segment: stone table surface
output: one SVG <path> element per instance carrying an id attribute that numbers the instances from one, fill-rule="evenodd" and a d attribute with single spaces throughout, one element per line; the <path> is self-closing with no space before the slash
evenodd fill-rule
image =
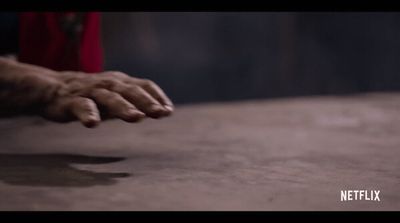
<path id="1" fill-rule="evenodd" d="M 96 129 L 86 129 L 78 123 L 59 124 L 47 122 L 37 118 L 0 119 L 0 210 L 400 210 L 400 93 L 371 93 L 346 96 L 321 96 L 248 101 L 228 103 L 213 103 L 178 106 L 174 116 L 160 120 L 146 120 L 137 124 L 129 124 L 118 120 L 105 122 Z M 340 201 L 340 191 L 349 189 L 380 190 L 380 201 Z"/>

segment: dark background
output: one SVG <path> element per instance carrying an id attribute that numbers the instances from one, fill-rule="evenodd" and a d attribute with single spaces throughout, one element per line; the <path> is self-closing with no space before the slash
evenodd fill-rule
<path id="1" fill-rule="evenodd" d="M 110 13 L 103 13 L 103 38 L 106 56 L 106 69 L 120 70 L 132 75 L 151 79 L 160 85 L 175 102 L 180 103 L 210 101 L 218 101 L 324 94 L 343 94 L 370 91 L 391 91 L 400 90 L 400 13 L 325 13 L 236 12 L 152 12 Z"/>

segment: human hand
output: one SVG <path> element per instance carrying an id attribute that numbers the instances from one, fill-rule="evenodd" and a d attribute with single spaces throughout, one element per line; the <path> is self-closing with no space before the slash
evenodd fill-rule
<path id="1" fill-rule="evenodd" d="M 2 110 L 13 111 L 24 114 L 31 113 L 38 114 L 48 119 L 59 122 L 65 122 L 78 120 L 87 127 L 94 127 L 99 124 L 102 119 L 118 118 L 128 122 L 137 122 L 145 117 L 158 118 L 164 117 L 169 115 L 173 112 L 174 107 L 171 101 L 165 94 L 160 87 L 153 82 L 149 80 L 131 77 L 121 72 L 113 71 L 109 71 L 96 74 L 90 74 L 72 71 L 59 72 L 36 66 L 16 62 L 0 58 L 0 99 Z"/>

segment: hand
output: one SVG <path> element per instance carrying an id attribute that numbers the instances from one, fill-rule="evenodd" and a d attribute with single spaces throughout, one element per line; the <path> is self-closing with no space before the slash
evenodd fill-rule
<path id="1" fill-rule="evenodd" d="M 36 66 L 21 63 L 5 59 L 0 59 L 0 107 L 3 111 L 3 113 L 38 114 L 48 119 L 59 122 L 65 122 L 78 120 L 87 127 L 95 127 L 103 119 L 118 118 L 128 122 L 137 122 L 145 117 L 158 118 L 170 115 L 174 109 L 172 102 L 156 84 L 149 80 L 131 77 L 123 73 L 115 71 L 111 71 L 94 74 L 68 71 L 64 72 L 59 72 Z"/>

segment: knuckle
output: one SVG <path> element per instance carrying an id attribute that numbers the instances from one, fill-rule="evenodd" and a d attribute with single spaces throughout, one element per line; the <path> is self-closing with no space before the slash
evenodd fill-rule
<path id="1" fill-rule="evenodd" d="M 142 88 L 136 85 L 132 85 L 128 86 L 125 90 L 125 91 L 130 92 L 132 92 L 137 93 L 142 91 Z"/>
<path id="2" fill-rule="evenodd" d="M 74 99 L 73 100 L 73 104 L 74 102 L 75 106 L 78 106 L 84 109 L 85 110 L 90 110 L 95 106 L 96 106 L 93 100 L 92 100 L 88 98 L 83 97 L 79 97 Z"/>
<path id="3" fill-rule="evenodd" d="M 106 92 L 108 93 L 108 97 L 113 98 L 119 98 L 120 96 L 118 93 L 110 91 Z"/>
<path id="4" fill-rule="evenodd" d="M 108 71 L 104 73 L 110 76 L 118 77 L 122 77 L 124 78 L 129 77 L 128 75 L 122 72 L 118 71 Z"/>
<path id="5" fill-rule="evenodd" d="M 96 99 L 94 100 L 100 100 L 105 102 L 108 104 L 109 104 L 119 99 L 120 97 L 120 95 L 118 93 L 110 91 L 109 90 L 100 88 L 101 89 L 96 89 L 92 92 L 92 96 Z"/>
<path id="6" fill-rule="evenodd" d="M 95 81 L 94 87 L 100 87 L 109 89 L 114 87 L 116 85 L 116 81 L 112 79 L 108 78 L 100 78 Z"/>
<path id="7" fill-rule="evenodd" d="M 109 92 L 109 93 L 105 98 L 106 101 L 108 101 L 108 103 L 113 104 L 117 103 L 118 104 L 119 104 L 122 98 L 118 93 L 113 92 Z"/>
<path id="8" fill-rule="evenodd" d="M 141 81 L 143 86 L 148 87 L 152 87 L 156 86 L 155 82 L 151 81 L 153 80 L 146 79 L 142 79 Z"/>
<path id="9" fill-rule="evenodd" d="M 82 99 L 82 103 L 88 107 L 92 108 L 94 105 L 95 107 L 95 105 L 94 101 L 88 98 L 82 98 L 81 101 Z"/>
<path id="10" fill-rule="evenodd" d="M 108 91 L 106 89 L 102 88 L 94 88 L 96 89 L 92 90 L 92 95 L 98 96 L 102 96 L 106 94 L 107 94 Z"/>

